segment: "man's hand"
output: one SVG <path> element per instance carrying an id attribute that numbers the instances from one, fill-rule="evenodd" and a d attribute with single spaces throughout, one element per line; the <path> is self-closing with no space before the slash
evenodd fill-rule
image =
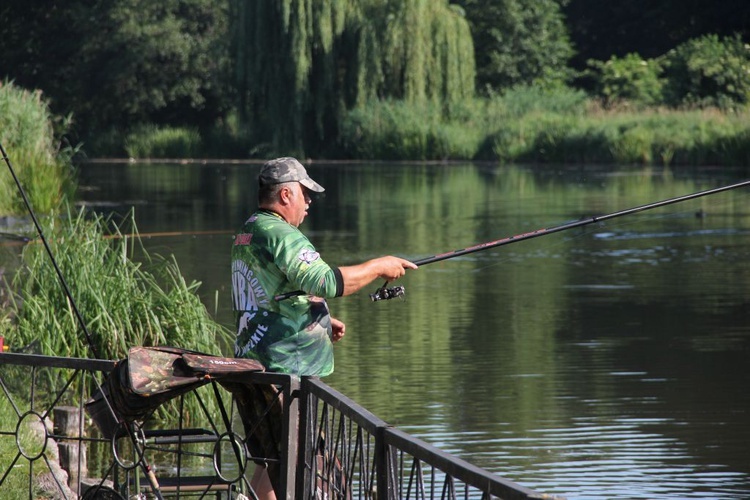
<path id="1" fill-rule="evenodd" d="M 407 260 L 393 256 L 385 256 L 379 258 L 373 259 L 358 265 L 339 268 L 342 274 L 344 282 L 344 291 L 343 295 L 349 295 L 356 292 L 376 279 L 383 279 L 390 282 L 404 276 L 407 269 L 418 269 L 415 264 Z"/>
<path id="2" fill-rule="evenodd" d="M 335 318 L 331 317 L 332 333 L 331 337 L 333 342 L 339 341 L 345 334 L 345 324 L 341 321 Z"/>

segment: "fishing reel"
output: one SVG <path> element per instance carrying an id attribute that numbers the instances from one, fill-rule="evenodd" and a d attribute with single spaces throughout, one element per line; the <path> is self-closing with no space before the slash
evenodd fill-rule
<path id="1" fill-rule="evenodd" d="M 374 301 L 389 300 L 395 298 L 403 298 L 405 295 L 405 286 L 396 286 L 389 288 L 383 286 L 374 293 L 370 295 L 371 300 Z"/>

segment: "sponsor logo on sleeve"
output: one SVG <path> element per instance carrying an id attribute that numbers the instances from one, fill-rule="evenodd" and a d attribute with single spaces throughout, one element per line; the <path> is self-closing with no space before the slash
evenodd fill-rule
<path id="1" fill-rule="evenodd" d="M 298 256 L 299 260 L 304 262 L 309 265 L 320 258 L 320 254 L 313 250 L 307 249 L 303 249 Z"/>

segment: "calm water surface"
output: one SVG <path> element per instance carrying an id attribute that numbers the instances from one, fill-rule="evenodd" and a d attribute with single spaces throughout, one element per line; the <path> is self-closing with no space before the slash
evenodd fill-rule
<path id="1" fill-rule="evenodd" d="M 407 299 L 373 303 L 367 297 L 380 283 L 353 296 L 331 300 L 332 311 L 348 324 L 347 338 L 336 346 L 336 372 L 325 381 L 390 423 L 466 460 L 531 488 L 573 499 L 750 498 L 750 192 L 744 188 L 424 266 L 401 280 Z M 303 227 L 329 263 L 350 264 L 387 253 L 417 259 L 483 242 L 736 182 L 748 172 L 620 169 L 454 165 L 313 165 L 308 170 L 328 191 L 314 202 Z M 81 195 L 93 209 L 123 213 L 135 206 L 138 228 L 151 252 L 175 254 L 185 277 L 201 281 L 203 298 L 219 320 L 230 325 L 229 252 L 232 231 L 250 214 L 255 202 L 258 164 L 88 164 L 81 166 Z"/>

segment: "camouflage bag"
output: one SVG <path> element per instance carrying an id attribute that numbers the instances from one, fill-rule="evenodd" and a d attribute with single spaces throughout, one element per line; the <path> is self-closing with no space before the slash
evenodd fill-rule
<path id="1" fill-rule="evenodd" d="M 127 358 L 118 362 L 113 370 L 85 406 L 88 413 L 107 439 L 112 437 L 120 422 L 131 423 L 143 420 L 162 404 L 223 376 L 245 372 L 265 371 L 263 365 L 252 359 L 225 358 L 174 347 L 134 347 L 129 350 Z"/>

